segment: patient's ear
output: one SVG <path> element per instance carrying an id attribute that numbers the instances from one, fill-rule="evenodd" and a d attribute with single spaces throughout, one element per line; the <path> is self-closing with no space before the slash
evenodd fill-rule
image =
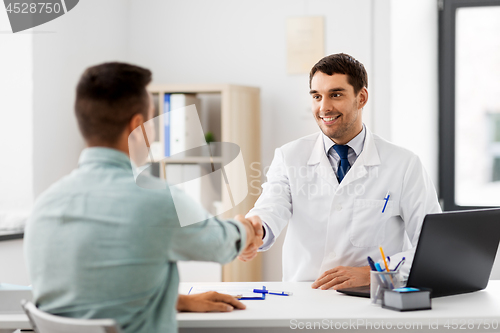
<path id="1" fill-rule="evenodd" d="M 134 130 L 144 124 L 144 118 L 142 114 L 136 113 L 131 119 L 128 126 L 127 131 L 128 129 L 128 134 L 132 133 Z"/>

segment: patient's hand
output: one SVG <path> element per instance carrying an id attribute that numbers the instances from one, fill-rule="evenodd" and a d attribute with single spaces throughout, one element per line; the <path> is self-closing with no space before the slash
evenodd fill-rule
<path id="1" fill-rule="evenodd" d="M 312 284 L 312 288 L 316 289 L 319 288 L 324 290 L 329 289 L 333 287 L 334 290 L 354 287 L 368 285 L 370 284 L 370 266 L 360 267 L 349 267 L 339 266 L 325 272 Z"/>
<path id="2" fill-rule="evenodd" d="M 177 302 L 177 310 L 185 312 L 229 312 L 236 308 L 237 309 L 244 309 L 247 307 L 234 297 L 226 294 L 221 294 L 214 291 L 209 291 L 201 294 L 185 295 L 179 295 Z"/>
<path id="3" fill-rule="evenodd" d="M 258 216 L 254 216 L 247 218 L 241 215 L 236 215 L 235 219 L 241 222 L 245 227 L 247 231 L 247 239 L 246 248 L 242 251 L 238 257 L 241 261 L 245 262 L 251 260 L 257 256 L 258 249 L 263 243 L 262 239 L 263 237 L 263 232 L 262 221 Z"/>

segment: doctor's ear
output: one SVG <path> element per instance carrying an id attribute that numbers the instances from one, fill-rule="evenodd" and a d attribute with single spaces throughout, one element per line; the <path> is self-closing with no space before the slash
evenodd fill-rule
<path id="1" fill-rule="evenodd" d="M 368 99 L 368 92 L 365 86 L 358 92 L 358 99 L 359 97 L 358 104 L 358 109 L 362 109 L 367 103 Z"/>

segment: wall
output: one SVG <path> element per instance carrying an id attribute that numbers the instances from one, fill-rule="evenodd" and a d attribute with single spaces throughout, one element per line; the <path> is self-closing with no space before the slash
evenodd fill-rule
<path id="1" fill-rule="evenodd" d="M 391 119 L 392 133 L 391 141 L 405 147 L 416 153 L 420 158 L 435 184 L 438 185 L 438 30 L 438 21 L 437 0 L 417 0 L 405 1 L 391 0 L 390 31 L 391 68 L 390 72 L 391 88 L 391 116 L 386 119 Z"/>
<path id="2" fill-rule="evenodd" d="M 6 11 L 0 10 L 0 112 L 2 123 L 0 134 L 0 215 L 28 211 L 32 208 L 33 200 L 33 173 L 32 169 L 33 159 L 33 135 L 32 126 L 33 84 L 32 80 L 33 62 L 32 46 L 33 42 L 32 34 L 21 33 L 17 35 L 12 35 Z M 7 282 L 25 284 L 29 283 L 24 263 L 21 240 L 0 241 L 0 282 Z"/>
<path id="3" fill-rule="evenodd" d="M 6 11 L 0 9 L 0 44 L 1 48 L 0 57 L 0 108 L 2 123 L 0 134 L 0 150 L 1 154 L 0 161 L 1 166 L 0 173 L 0 213 L 8 211 L 25 211 L 31 209 L 33 201 L 32 184 L 33 175 L 32 168 L 33 135 L 32 128 L 33 85 L 32 78 L 33 63 L 32 44 L 32 34 L 26 34 L 12 35 Z"/>
<path id="4" fill-rule="evenodd" d="M 78 130 L 73 110 L 76 83 L 85 68 L 101 62 L 125 60 L 128 30 L 128 2 L 120 0 L 83 0 L 71 11 L 59 18 L 35 29 L 37 33 L 33 35 L 33 59 L 34 105 L 33 109 L 34 131 L 34 153 L 33 157 L 34 193 L 36 197 L 52 184 L 77 166 L 79 154 L 85 145 Z"/>

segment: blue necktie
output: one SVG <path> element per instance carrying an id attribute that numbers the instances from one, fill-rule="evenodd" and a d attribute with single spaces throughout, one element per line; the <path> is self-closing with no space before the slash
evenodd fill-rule
<path id="1" fill-rule="evenodd" d="M 349 146 L 345 145 L 334 145 L 332 148 L 336 151 L 340 158 L 340 164 L 337 171 L 339 184 L 343 179 L 347 173 L 350 168 L 350 164 L 348 160 L 348 154 Z"/>

